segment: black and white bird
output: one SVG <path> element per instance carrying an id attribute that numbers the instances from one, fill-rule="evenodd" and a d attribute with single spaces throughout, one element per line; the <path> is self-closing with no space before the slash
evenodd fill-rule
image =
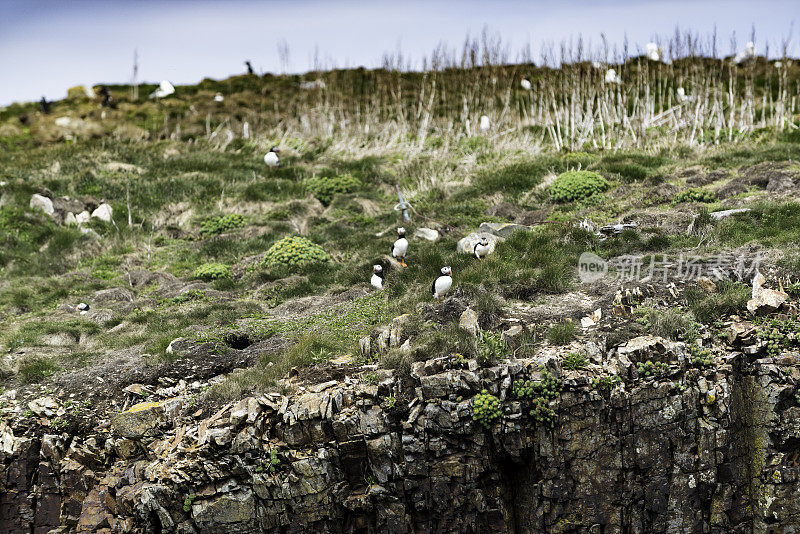
<path id="1" fill-rule="evenodd" d="M 489 240 L 485 237 L 481 237 L 474 247 L 474 254 L 477 259 L 481 260 L 485 259 L 488 255 L 490 251 Z"/>
<path id="2" fill-rule="evenodd" d="M 448 293 L 452 286 L 452 270 L 450 266 L 445 266 L 440 270 L 441 274 L 433 283 L 431 288 L 433 296 L 437 301 Z"/>
<path id="3" fill-rule="evenodd" d="M 406 267 L 405 259 L 408 248 L 408 242 L 405 236 L 406 231 L 404 227 L 397 228 L 398 238 L 393 244 L 391 250 L 392 255 L 402 266 Z"/>
<path id="4" fill-rule="evenodd" d="M 280 153 L 280 149 L 277 147 L 272 147 L 270 151 L 264 156 L 264 161 L 268 167 L 273 168 L 278 166 L 280 162 L 278 154 Z"/>
<path id="5" fill-rule="evenodd" d="M 371 285 L 377 289 L 382 290 L 385 281 L 382 266 L 377 264 L 373 266 L 373 273 L 371 279 Z"/>

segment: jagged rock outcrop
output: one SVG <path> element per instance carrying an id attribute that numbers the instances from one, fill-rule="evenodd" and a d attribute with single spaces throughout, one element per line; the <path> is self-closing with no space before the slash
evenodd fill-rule
<path id="1" fill-rule="evenodd" d="M 348 379 L 295 387 L 289 395 L 272 393 L 231 402 L 205 418 L 198 418 L 191 400 L 174 387 L 175 398 L 133 407 L 82 438 L 55 433 L 34 437 L 15 437 L 8 426 L 0 429 L 1 462 L 0 532 L 228 532 L 766 532 L 771 525 L 800 525 L 800 500 L 796 499 L 800 457 L 800 407 L 795 395 L 799 355 L 755 359 L 738 351 L 718 355 L 712 367 L 691 367 L 683 345 L 648 336 L 635 341 L 578 371 L 564 371 L 561 394 L 549 404 L 558 416 L 554 428 L 536 423 L 523 403 L 511 393 L 515 379 L 542 377 L 543 360 L 509 360 L 490 368 L 439 361 L 416 364 L 409 379 L 386 370 L 376 372 L 377 380 Z M 487 430 L 473 419 L 472 396 L 484 389 L 501 400 L 504 414 Z M 638 376 L 636 363 L 647 360 L 668 362 L 670 372 L 655 380 Z M 617 371 L 622 381 L 609 389 L 592 383 L 591 375 Z"/>

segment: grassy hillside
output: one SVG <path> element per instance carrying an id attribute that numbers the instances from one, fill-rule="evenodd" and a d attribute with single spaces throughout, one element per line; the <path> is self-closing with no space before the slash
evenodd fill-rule
<path id="1" fill-rule="evenodd" d="M 100 398 L 132 382 L 167 376 L 204 379 L 221 374 L 210 394 L 231 398 L 247 388 L 269 388 L 289 370 L 351 354 L 353 365 L 371 363 L 407 369 L 414 360 L 457 353 L 467 357 L 485 354 L 492 340 L 476 343 L 458 327 L 458 310 L 473 307 L 485 332 L 499 332 L 511 317 L 526 326 L 522 352 L 544 345 L 565 345 L 590 335 L 575 327 L 587 307 L 610 303 L 618 286 L 610 280 L 586 287 L 577 278 L 578 257 L 587 250 L 601 257 L 764 253 L 771 272 L 792 288 L 800 272 L 798 66 L 755 60 L 739 66 L 727 61 L 676 61 L 669 65 L 635 57 L 615 66 L 623 83 L 604 83 L 606 68 L 580 62 L 557 70 L 526 65 L 450 68 L 424 74 L 358 70 L 275 77 L 242 76 L 177 88 L 175 95 L 159 100 L 146 98 L 154 87 L 110 86 L 116 108 L 106 108 L 82 95 L 56 102 L 46 115 L 34 104 L 12 105 L 0 112 L 0 341 L 6 356 L 1 367 L 6 388 L 75 390 L 100 376 L 105 386 L 92 393 Z M 678 319 L 651 301 L 641 307 L 639 318 L 601 336 L 616 342 L 658 323 L 672 336 L 696 321 L 713 322 L 715 309 L 743 313 L 748 288 L 734 281 L 710 295 L 689 293 L 680 301 Z M 532 229 L 511 234 L 484 262 L 456 252 L 457 241 L 485 222 L 522 224 Z M 413 344 L 375 356 L 359 356 L 358 340 L 405 312 Z M 318 262 L 299 266 L 265 262 L 265 253 L 286 236 L 302 236 L 323 249 Z M 106 202 L 114 209 L 110 223 L 94 218 L 79 226 L 66 223 L 63 208 L 52 216 L 29 204 L 36 193 L 61 206 L 76 203 L 89 211 Z M 438 230 L 438 241 L 411 236 L 407 268 L 401 268 L 388 254 L 399 224 L 412 236 L 419 227 Z M 555 192 L 565 172 L 595 172 L 603 185 L 581 199 L 570 186 L 562 196 Z M 455 285 L 448 301 L 434 305 L 429 287 L 443 265 L 453 266 Z M 606 240 L 578 225 L 582 220 L 596 226 L 635 221 L 638 227 Z M 388 288 L 378 293 L 368 286 L 373 263 L 384 265 Z M 398 183 L 412 206 L 411 221 L 401 220 L 394 186 Z M 280 168 L 269 170 L 261 158 L 274 145 L 282 148 Z M 715 222 L 707 213 L 742 206 L 749 212 Z M 184 338 L 191 349 L 168 348 L 175 338 Z M 481 114 L 490 117 L 490 130 L 478 132 Z M 74 310 L 81 301 L 91 305 L 86 315 Z M 306 89 L 300 83 L 319 79 L 325 82 Z M 522 77 L 533 83 L 531 91 L 520 88 Z M 585 299 L 591 304 L 571 306 L 572 299 Z"/>

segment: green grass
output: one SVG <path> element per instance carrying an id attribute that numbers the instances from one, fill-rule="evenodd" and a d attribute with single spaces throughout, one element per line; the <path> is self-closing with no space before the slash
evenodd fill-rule
<path id="1" fill-rule="evenodd" d="M 746 305 L 752 293 L 749 287 L 741 283 L 726 281 L 722 281 L 717 284 L 716 292 L 710 294 L 696 287 L 688 287 L 685 292 L 685 298 L 695 318 L 704 323 L 710 323 L 725 315 L 741 313 L 746 310 Z"/>
<path id="2" fill-rule="evenodd" d="M 554 345 L 565 345 L 570 343 L 575 338 L 576 326 L 574 322 L 565 320 L 565 321 L 560 322 L 553 325 L 548 329 L 547 336 L 549 342 Z"/>

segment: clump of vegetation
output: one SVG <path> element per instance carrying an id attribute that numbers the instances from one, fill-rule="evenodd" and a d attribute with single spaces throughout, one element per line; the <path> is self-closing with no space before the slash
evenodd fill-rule
<path id="1" fill-rule="evenodd" d="M 563 358 L 562 367 L 568 370 L 578 370 L 583 368 L 588 365 L 588 361 L 586 357 L 583 353 L 577 352 L 571 352 Z"/>
<path id="2" fill-rule="evenodd" d="M 549 328 L 547 335 L 549 342 L 554 345 L 565 345 L 569 343 L 574 339 L 576 327 L 575 322 L 566 320 L 555 324 Z"/>
<path id="3" fill-rule="evenodd" d="M 355 177 L 350 174 L 344 174 L 331 177 L 322 176 L 309 178 L 306 183 L 308 190 L 325 205 L 329 205 L 336 195 L 351 193 L 357 190 L 361 187 L 361 182 Z"/>
<path id="4" fill-rule="evenodd" d="M 513 384 L 512 393 L 518 400 L 530 403 L 529 415 L 534 419 L 536 423 L 551 428 L 556 424 L 556 412 L 550 406 L 550 402 L 558 398 L 563 387 L 563 382 L 547 370 L 543 369 L 540 380 L 529 380 L 517 379 Z"/>
<path id="5" fill-rule="evenodd" d="M 692 367 L 703 368 L 710 367 L 714 364 L 713 353 L 709 349 L 697 346 L 692 344 L 689 348 L 689 363 Z"/>
<path id="6" fill-rule="evenodd" d="M 513 384 L 512 392 L 515 397 L 520 400 L 524 399 L 533 400 L 534 398 L 541 397 L 550 400 L 556 399 L 559 395 L 563 387 L 563 381 L 559 379 L 547 370 L 543 369 L 540 380 L 529 380 L 517 379 Z"/>
<path id="7" fill-rule="evenodd" d="M 186 512 L 190 512 L 192 508 L 192 504 L 195 498 L 196 498 L 196 494 L 195 493 L 191 493 L 189 494 L 188 494 L 184 501 L 183 506 L 183 510 Z"/>
<path id="8" fill-rule="evenodd" d="M 506 358 L 510 355 L 509 347 L 503 338 L 501 333 L 489 331 L 481 331 L 478 347 L 478 359 L 481 365 L 487 365 L 498 360 Z"/>
<path id="9" fill-rule="evenodd" d="M 637 362 L 637 371 L 640 377 L 647 378 L 659 378 L 665 376 L 669 371 L 669 365 L 663 362 L 654 362 L 650 360 L 643 362 Z"/>
<path id="10" fill-rule="evenodd" d="M 710 294 L 696 287 L 689 287 L 685 290 L 684 295 L 691 310 L 696 319 L 703 323 L 711 323 L 720 316 L 736 314 L 744 310 L 751 294 L 751 289 L 747 286 L 737 282 L 723 281 L 717 284 L 717 291 Z"/>
<path id="11" fill-rule="evenodd" d="M 323 264 L 329 262 L 330 258 L 328 254 L 318 245 L 304 237 L 296 236 L 287 236 L 275 243 L 266 253 L 263 262 L 268 267 L 276 267 L 280 266 L 293 267 L 298 267 L 313 264 Z"/>
<path id="12" fill-rule="evenodd" d="M 582 170 L 580 171 L 568 171 L 561 174 L 556 178 L 550 186 L 549 190 L 551 198 L 557 202 L 567 202 L 581 200 L 603 192 L 607 190 L 609 186 L 608 181 L 596 172 Z"/>
<path id="13" fill-rule="evenodd" d="M 691 188 L 678 193 L 672 202 L 675 204 L 687 202 L 712 203 L 716 201 L 716 195 L 712 192 L 707 190 L 696 188 Z"/>
<path id="14" fill-rule="evenodd" d="M 218 263 L 205 263 L 198 267 L 194 272 L 194 277 L 206 281 L 210 281 L 230 278 L 232 275 L 230 267 L 224 264 Z"/>
<path id="15" fill-rule="evenodd" d="M 763 322 L 758 329 L 758 337 L 764 342 L 767 354 L 770 356 L 777 356 L 783 350 L 800 346 L 800 320 L 791 319 L 770 319 Z"/>
<path id="16" fill-rule="evenodd" d="M 613 374 L 605 376 L 596 378 L 592 380 L 592 388 L 599 390 L 608 391 L 612 389 L 622 382 L 622 379 L 616 374 Z"/>
<path id="17" fill-rule="evenodd" d="M 212 218 L 205 221 L 201 224 L 200 234 L 205 235 L 216 235 L 225 233 L 237 229 L 243 228 L 245 225 L 245 221 L 243 216 L 239 214 L 229 214 Z"/>
<path id="18" fill-rule="evenodd" d="M 694 318 L 694 315 L 690 312 L 675 308 L 671 308 L 667 310 L 661 310 L 645 306 L 640 306 L 634 312 L 638 322 L 646 327 L 648 332 L 653 335 L 675 340 L 679 340 L 691 341 L 697 338 L 700 326 Z"/>
<path id="19" fill-rule="evenodd" d="M 490 430 L 493 423 L 502 417 L 502 409 L 500 401 L 497 397 L 491 394 L 485 389 L 474 397 L 473 402 L 473 420 Z"/>
<path id="20" fill-rule="evenodd" d="M 58 370 L 58 366 L 49 359 L 41 357 L 33 357 L 26 360 L 21 364 L 19 372 L 23 383 L 28 384 L 37 383 L 50 376 Z"/>

